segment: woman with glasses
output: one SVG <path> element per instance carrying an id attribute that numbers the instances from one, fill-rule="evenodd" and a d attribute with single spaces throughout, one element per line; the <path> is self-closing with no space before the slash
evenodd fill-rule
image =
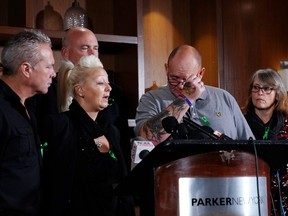
<path id="1" fill-rule="evenodd" d="M 288 104 L 287 93 L 282 80 L 281 76 L 275 71 L 271 69 L 261 69 L 256 71 L 252 77 L 249 86 L 249 91 L 248 100 L 246 108 L 246 112 L 245 116 L 248 123 L 251 129 L 254 134 L 256 139 L 261 140 L 270 139 L 268 140 L 277 139 L 284 139 L 288 138 L 287 131 L 282 131 L 285 121 L 287 122 L 286 118 L 288 115 Z"/>
<path id="2" fill-rule="evenodd" d="M 287 93 L 280 75 L 275 71 L 271 69 L 260 69 L 253 74 L 249 86 L 249 93 L 245 116 L 257 140 L 284 140 L 288 139 L 288 104 Z M 272 207 L 272 211 L 271 215 L 286 215 L 288 208 L 288 188 L 287 184 L 288 178 L 287 168 L 281 166 L 277 172 L 272 175 L 271 182 Z"/>

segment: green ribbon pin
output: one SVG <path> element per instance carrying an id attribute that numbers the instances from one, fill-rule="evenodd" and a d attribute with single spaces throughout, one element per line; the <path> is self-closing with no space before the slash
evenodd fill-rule
<path id="1" fill-rule="evenodd" d="M 205 115 L 204 114 L 201 118 L 202 120 L 206 126 L 210 126 L 210 123 Z"/>
<path id="2" fill-rule="evenodd" d="M 43 158 L 43 149 L 48 146 L 48 143 L 46 142 L 42 143 L 44 144 L 40 144 L 40 150 L 42 158 Z"/>
<path id="3" fill-rule="evenodd" d="M 263 137 L 263 140 L 267 140 L 268 139 L 268 135 L 270 130 L 270 127 L 266 127 L 265 130 Z"/>
<path id="4" fill-rule="evenodd" d="M 109 150 L 109 154 L 116 162 L 117 160 L 117 158 L 112 150 Z"/>

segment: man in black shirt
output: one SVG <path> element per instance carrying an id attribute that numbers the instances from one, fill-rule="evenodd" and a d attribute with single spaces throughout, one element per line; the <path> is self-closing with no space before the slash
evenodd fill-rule
<path id="1" fill-rule="evenodd" d="M 40 142 L 37 133 L 36 120 L 34 115 L 26 105 L 26 100 L 38 93 L 43 94 L 48 93 L 48 88 L 52 82 L 52 78 L 56 76 L 54 69 L 54 58 L 49 37 L 38 31 L 28 30 L 19 33 L 12 38 L 4 47 L 1 58 L 2 64 L 2 74 L 0 82 L 0 216 L 38 216 L 41 203 L 42 186 L 41 185 L 41 171 L 42 167 Z"/>

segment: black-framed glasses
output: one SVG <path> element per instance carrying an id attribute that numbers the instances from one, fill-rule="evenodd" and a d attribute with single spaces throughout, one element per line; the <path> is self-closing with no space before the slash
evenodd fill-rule
<path id="1" fill-rule="evenodd" d="M 263 86 L 263 87 L 256 85 L 252 86 L 252 87 L 251 91 L 255 93 L 257 93 L 261 90 L 262 92 L 266 94 L 270 94 L 274 88 L 267 86 Z"/>
<path id="2" fill-rule="evenodd" d="M 201 68 L 196 74 L 192 73 L 189 77 L 184 80 L 172 75 L 170 78 L 169 74 L 170 76 L 171 74 L 168 73 L 168 83 L 172 86 L 176 87 L 177 86 L 180 84 L 184 86 L 184 87 L 188 87 L 190 86 L 190 82 L 189 84 L 188 80 L 195 75 L 198 77 L 200 76 L 201 72 L 205 71 L 205 68 Z"/>
<path id="3" fill-rule="evenodd" d="M 168 83 L 172 86 L 178 86 L 180 84 L 184 86 L 186 82 L 185 80 L 182 80 L 174 78 L 169 78 L 168 76 Z"/>

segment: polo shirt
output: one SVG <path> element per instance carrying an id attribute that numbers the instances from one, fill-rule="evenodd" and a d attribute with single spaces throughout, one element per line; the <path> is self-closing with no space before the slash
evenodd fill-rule
<path id="1" fill-rule="evenodd" d="M 203 126 L 204 125 L 209 124 L 208 126 L 233 139 L 238 140 L 247 140 L 250 138 L 255 138 L 240 109 L 240 108 L 235 99 L 230 93 L 222 89 L 205 85 L 205 90 L 185 115 L 196 123 Z M 146 93 L 142 96 L 136 111 L 136 118 L 135 116 L 136 126 L 134 129 L 135 134 L 138 135 L 141 127 L 147 120 L 160 113 L 172 103 L 176 98 L 171 92 L 168 85 Z"/>

